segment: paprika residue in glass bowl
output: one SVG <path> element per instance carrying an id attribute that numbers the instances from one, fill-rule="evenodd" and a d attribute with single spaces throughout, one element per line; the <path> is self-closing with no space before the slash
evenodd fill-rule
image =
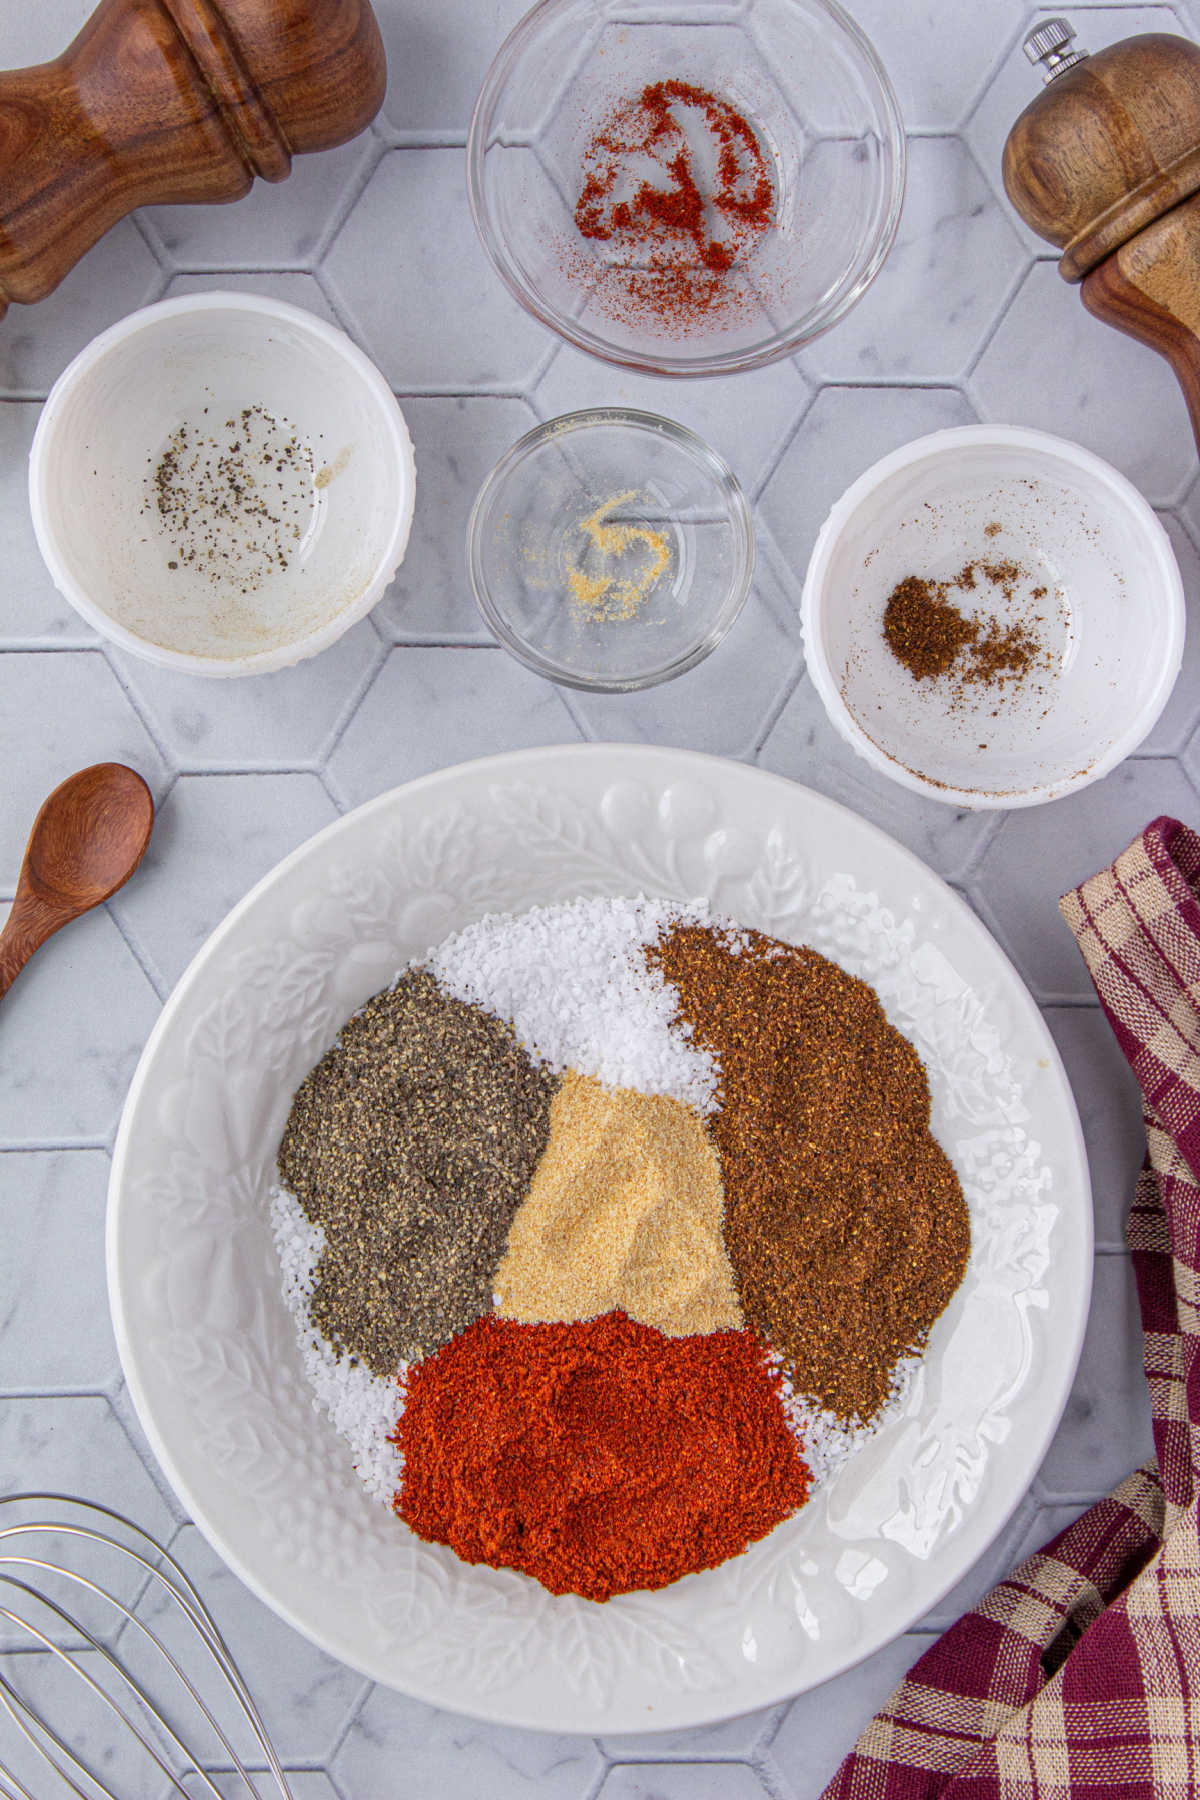
<path id="1" fill-rule="evenodd" d="M 476 105 L 468 143 L 468 189 L 477 230 L 499 274 L 522 305 L 578 348 L 623 366 L 663 375 L 702 376 L 761 366 L 795 350 L 837 322 L 871 284 L 895 236 L 903 198 L 905 165 L 903 127 L 888 77 L 866 37 L 833 0 L 760 0 L 743 9 L 691 0 L 668 13 L 648 0 L 542 0 L 509 35 L 488 72 Z"/>

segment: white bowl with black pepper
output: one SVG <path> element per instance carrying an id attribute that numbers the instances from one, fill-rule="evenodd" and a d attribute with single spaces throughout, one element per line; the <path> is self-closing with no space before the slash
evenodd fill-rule
<path id="1" fill-rule="evenodd" d="M 258 295 L 213 292 L 164 301 L 134 313 L 94 339 L 57 379 L 41 415 L 30 454 L 29 500 L 39 547 L 58 591 L 103 635 L 148 662 L 204 677 L 246 676 L 285 668 L 325 648 L 370 611 L 403 559 L 413 513 L 416 469 L 402 410 L 376 367 L 342 332 L 301 308 Z"/>
<path id="2" fill-rule="evenodd" d="M 835 503 L 818 536 L 804 582 L 802 621 L 809 674 L 835 729 L 871 767 L 917 793 L 963 808 L 1017 808 L 1057 799 L 1107 774 L 1145 739 L 1167 703 L 1181 665 L 1186 604 L 1180 571 L 1163 525 L 1132 484 L 1102 459 L 1067 440 L 1025 428 L 981 425 L 942 431 L 909 443 L 870 467 Z"/>

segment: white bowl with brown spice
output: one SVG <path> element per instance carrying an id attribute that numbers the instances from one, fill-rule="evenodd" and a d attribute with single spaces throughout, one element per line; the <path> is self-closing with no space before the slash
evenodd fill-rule
<path id="1" fill-rule="evenodd" d="M 1184 642 L 1185 604 L 1181 575 L 1165 531 L 1147 502 L 1119 472 L 1077 444 L 1022 427 L 972 426 L 939 432 L 905 445 L 870 468 L 840 497 L 820 530 L 805 580 L 802 617 L 809 674 L 836 730 L 873 768 L 916 792 L 963 808 L 1016 808 L 1056 799 L 1105 775 L 1140 744 L 1161 714 L 1178 675 Z"/>
<path id="2" fill-rule="evenodd" d="M 300 308 L 254 294 L 204 293 L 167 301 L 137 311 L 93 340 L 59 376 L 41 416 L 30 455 L 30 504 L 39 547 L 58 590 L 99 632 L 146 661 L 201 676 L 243 676 L 287 667 L 326 648 L 376 603 L 402 560 L 412 519 L 416 476 L 410 439 L 401 410 L 378 369 L 341 331 Z"/>

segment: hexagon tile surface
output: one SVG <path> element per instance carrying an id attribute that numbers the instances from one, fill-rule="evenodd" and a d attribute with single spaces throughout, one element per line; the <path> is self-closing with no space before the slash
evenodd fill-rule
<path id="1" fill-rule="evenodd" d="M 162 811 L 152 853 L 138 881 L 43 952 L 3 1004 L 0 1067 L 0 1443 L 7 1484 L 82 1490 L 129 1511 L 176 1545 L 242 1659 L 303 1800 L 772 1800 L 814 1800 L 864 1723 L 938 1629 L 1146 1454 L 1148 1423 L 1137 1312 L 1121 1225 L 1142 1143 L 1137 1096 L 1055 907 L 1060 892 L 1112 857 L 1154 813 L 1200 820 L 1200 627 L 1169 709 L 1137 756 L 1095 786 L 1050 808 L 1006 815 L 960 813 L 892 787 L 854 757 L 830 728 L 805 672 L 796 611 L 806 563 L 828 506 L 871 461 L 913 436 L 976 419 L 1021 422 L 1071 436 L 1113 461 L 1159 506 L 1181 562 L 1191 610 L 1200 602 L 1200 477 L 1181 399 L 1165 364 L 1090 318 L 1004 198 L 998 161 L 1006 131 L 1039 86 L 1020 49 L 1037 11 L 1024 0 L 850 0 L 890 69 L 910 132 L 910 189 L 896 246 L 874 288 L 841 326 L 795 359 L 749 377 L 669 384 L 606 367 L 562 346 L 510 300 L 475 239 L 464 186 L 463 149 L 476 88 L 523 0 L 374 0 L 391 60 L 388 99 L 370 132 L 233 207 L 156 207 L 121 224 L 39 308 L 13 308 L 0 327 L 0 762 L 0 902 L 12 895 L 23 838 L 41 797 L 73 768 L 104 757 L 130 761 L 146 774 Z M 103 1287 L 103 1207 L 112 1138 L 134 1064 L 170 986 L 208 930 L 270 865 L 340 811 L 416 775 L 490 750 L 583 740 L 667 743 L 713 750 L 805 782 L 881 824 L 963 891 L 1014 960 L 1046 1014 L 1078 1098 L 1094 1174 L 1098 1249 L 1092 1312 L 1076 1387 L 1035 1485 L 990 1551 L 919 1627 L 835 1681 L 788 1704 L 700 1731 L 597 1741 L 498 1729 L 432 1710 L 354 1676 L 296 1637 L 218 1564 L 168 1493 L 124 1390 Z M 407 559 L 373 615 L 317 660 L 257 682 L 203 682 L 159 670 L 105 646 L 56 594 L 38 559 L 25 500 L 25 461 L 41 400 L 68 360 L 98 331 L 147 300 L 212 287 L 275 293 L 340 324 L 374 357 L 406 409 L 416 447 L 419 503 Z M 602 402 L 659 410 L 697 429 L 730 461 L 754 503 L 760 555 L 751 604 L 719 652 L 680 682 L 630 698 L 580 697 L 532 678 L 495 647 L 472 605 L 464 553 L 465 520 L 488 467 L 536 420 Z M 55 55 L 90 11 L 90 0 L 50 0 L 0 17 L 0 66 Z M 1082 44 L 1093 50 L 1137 30 L 1198 30 L 1200 3 L 1117 4 L 1071 8 Z M 61 1672 L 44 1653 L 25 1658 L 31 1690 L 53 1694 Z M 237 1791 L 215 1756 L 218 1786 Z"/>

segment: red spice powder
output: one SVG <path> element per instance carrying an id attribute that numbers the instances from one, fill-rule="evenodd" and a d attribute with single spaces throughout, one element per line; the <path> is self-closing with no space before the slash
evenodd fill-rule
<path id="1" fill-rule="evenodd" d="M 770 174 L 752 124 L 732 106 L 709 91 L 676 79 L 648 84 L 637 98 L 621 105 L 594 135 L 584 155 L 584 184 L 575 208 L 575 222 L 583 238 L 617 245 L 626 263 L 609 267 L 608 274 L 626 302 L 658 314 L 661 320 L 677 326 L 700 318 L 736 298 L 738 286 L 722 280 L 775 221 L 775 199 Z"/>
<path id="2" fill-rule="evenodd" d="M 575 1592 L 598 1602 L 628 1590 L 658 1588 L 738 1554 L 804 1503 L 810 1476 L 785 1421 L 777 1384 L 767 1370 L 762 1343 L 748 1330 L 673 1338 L 615 1312 L 582 1323 L 524 1324 L 489 1315 L 471 1326 L 409 1374 L 405 1407 L 395 1438 L 405 1458 L 404 1478 L 394 1509 L 419 1537 L 448 1544 L 463 1560 L 522 1570 L 554 1593 Z"/>

